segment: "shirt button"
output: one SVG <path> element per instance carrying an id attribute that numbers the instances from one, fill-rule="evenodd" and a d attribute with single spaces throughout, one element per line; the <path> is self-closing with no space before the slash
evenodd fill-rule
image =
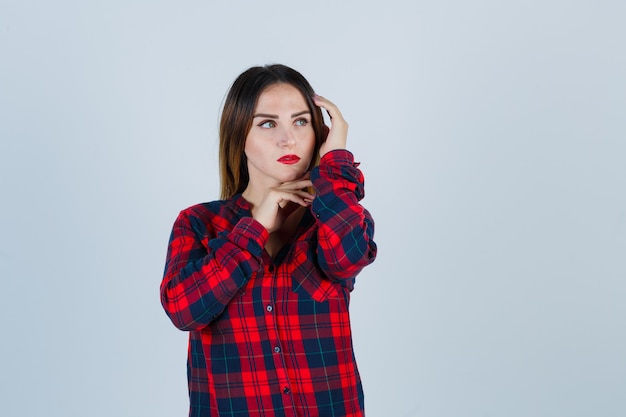
<path id="1" fill-rule="evenodd" d="M 273 307 L 270 305 L 269 304 L 266 308 L 266 309 L 268 312 L 272 312 L 273 311 Z"/>
<path id="2" fill-rule="evenodd" d="M 270 265 L 269 268 L 269 272 L 272 273 L 273 273 L 275 268 L 274 269 L 274 265 Z"/>
<path id="3" fill-rule="evenodd" d="M 274 352 L 276 353 L 280 353 L 281 350 L 279 346 L 275 346 L 274 348 Z"/>
<path id="4" fill-rule="evenodd" d="M 284 387 L 283 389 L 283 393 L 285 394 L 289 394 L 290 392 L 290 388 L 288 387 Z"/>

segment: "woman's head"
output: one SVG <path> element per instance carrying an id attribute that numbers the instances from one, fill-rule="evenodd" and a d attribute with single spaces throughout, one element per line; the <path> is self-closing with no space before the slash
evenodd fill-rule
<path id="1" fill-rule="evenodd" d="M 247 135 L 251 128 L 256 105 L 261 94 L 270 87 L 277 84 L 287 84 L 296 88 L 302 95 L 309 109 L 311 116 L 311 122 L 315 135 L 315 147 L 311 164 L 316 164 L 319 153 L 319 149 L 325 138 L 325 131 L 321 109 L 314 104 L 312 98 L 314 91 L 308 82 L 300 73 L 289 67 L 282 65 L 276 64 L 262 67 L 252 67 L 241 74 L 233 83 L 226 98 L 222 114 L 220 126 L 220 158 L 221 198 L 225 199 L 244 191 L 249 182 L 249 176 L 246 157 L 244 152 Z"/>

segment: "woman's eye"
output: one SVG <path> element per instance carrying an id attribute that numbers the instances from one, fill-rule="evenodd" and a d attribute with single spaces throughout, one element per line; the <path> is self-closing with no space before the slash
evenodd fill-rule
<path id="1" fill-rule="evenodd" d="M 298 126 L 305 126 L 310 122 L 306 119 L 302 118 L 303 119 L 298 119 L 295 121 L 295 125 Z"/>
<path id="2" fill-rule="evenodd" d="M 264 128 L 272 128 L 276 126 L 275 122 L 273 121 L 268 121 L 270 120 L 266 121 L 265 121 L 258 125 L 261 127 Z"/>

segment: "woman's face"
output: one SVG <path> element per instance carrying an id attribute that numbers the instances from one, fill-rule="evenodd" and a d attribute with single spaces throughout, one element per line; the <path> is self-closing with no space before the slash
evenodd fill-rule
<path id="1" fill-rule="evenodd" d="M 315 135 L 311 120 L 311 116 L 307 103 L 299 90 L 289 84 L 280 83 L 271 86 L 261 93 L 254 112 L 252 126 L 246 138 L 244 151 L 246 156 L 250 182 L 254 186 L 273 187 L 285 182 L 300 179 L 309 167 L 313 156 L 315 141 Z"/>

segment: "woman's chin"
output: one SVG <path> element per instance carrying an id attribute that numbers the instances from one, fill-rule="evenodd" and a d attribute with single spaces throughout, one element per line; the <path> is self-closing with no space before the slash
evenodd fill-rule
<path id="1" fill-rule="evenodd" d="M 306 171 L 304 170 L 295 170 L 290 173 L 285 173 L 285 175 L 281 175 L 279 179 L 281 183 L 290 182 L 291 182 L 303 179 L 305 175 Z"/>

